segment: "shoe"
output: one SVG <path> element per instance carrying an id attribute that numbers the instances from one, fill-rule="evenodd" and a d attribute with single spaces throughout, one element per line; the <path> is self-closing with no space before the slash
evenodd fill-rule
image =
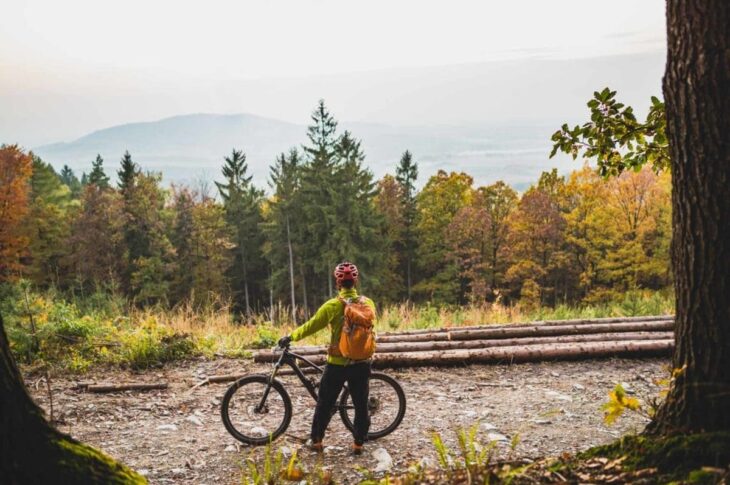
<path id="1" fill-rule="evenodd" d="M 312 451 L 314 451 L 318 453 L 323 453 L 324 449 L 324 447 L 322 441 L 316 442 L 315 442 L 311 439 L 309 439 L 306 444 L 307 448 Z"/>
<path id="2" fill-rule="evenodd" d="M 352 449 L 352 454 L 358 456 L 362 454 L 364 448 L 362 444 L 353 443 L 352 446 L 351 451 Z"/>

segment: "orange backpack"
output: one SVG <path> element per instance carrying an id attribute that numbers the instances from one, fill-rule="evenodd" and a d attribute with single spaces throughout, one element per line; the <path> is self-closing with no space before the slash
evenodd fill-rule
<path id="1" fill-rule="evenodd" d="M 352 360 L 365 360 L 371 358 L 374 353 L 376 345 L 374 328 L 375 314 L 374 310 L 364 302 L 367 300 L 362 296 L 354 300 L 339 298 L 344 305 L 344 316 L 342 329 L 340 335 L 338 349 L 340 354 L 345 357 Z"/>

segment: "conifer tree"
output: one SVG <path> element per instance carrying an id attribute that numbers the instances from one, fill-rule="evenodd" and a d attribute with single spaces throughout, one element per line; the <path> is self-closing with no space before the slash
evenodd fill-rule
<path id="1" fill-rule="evenodd" d="M 64 184 L 70 189 L 72 197 L 76 200 L 81 194 L 82 185 L 78 178 L 75 175 L 73 171 L 68 165 L 64 165 L 59 175 L 60 180 Z"/>
<path id="2" fill-rule="evenodd" d="M 417 163 L 413 161 L 411 153 L 407 149 L 402 156 L 396 171 L 396 179 L 403 189 L 402 194 L 403 218 L 404 230 L 402 243 L 403 247 L 406 278 L 407 298 L 411 300 L 411 290 L 413 282 L 412 275 L 413 260 L 417 243 L 414 230 L 414 224 L 417 211 L 415 182 L 418 176 L 418 170 Z"/>
<path id="3" fill-rule="evenodd" d="M 267 252 L 272 268 L 272 278 L 275 282 L 283 280 L 288 280 L 291 311 L 293 321 L 296 321 L 295 252 L 298 217 L 296 205 L 300 183 L 301 162 L 299 152 L 295 149 L 291 149 L 288 155 L 283 153 L 278 157 L 270 170 L 270 187 L 275 191 L 269 204 L 270 208 L 268 220 L 265 227 L 268 239 Z M 286 268 L 286 276 L 284 276 L 283 268 Z"/>
<path id="4" fill-rule="evenodd" d="M 88 183 L 97 185 L 100 189 L 105 189 L 109 187 L 109 178 L 104 171 L 103 166 L 103 159 L 100 154 L 97 154 L 96 158 L 92 163 L 92 170 L 88 176 Z M 122 167 L 121 171 L 125 174 L 125 178 L 131 177 L 127 173 L 128 169 L 132 175 L 134 172 L 134 168 L 133 161 L 130 165 L 131 157 L 127 151 L 122 161 Z M 122 176 L 120 174 L 120 181 L 122 180 Z"/>
<path id="5" fill-rule="evenodd" d="M 227 222 L 234 228 L 237 258 L 233 267 L 234 279 L 241 278 L 238 288 L 242 288 L 246 317 L 250 316 L 257 286 L 257 277 L 263 261 L 261 255 L 262 233 L 260 227 L 261 219 L 260 204 L 264 193 L 251 184 L 252 176 L 247 175 L 248 167 L 245 154 L 239 150 L 233 149 L 230 157 L 226 157 L 222 172 L 225 178 L 225 182 L 216 182 L 220 194 L 224 204 Z"/>
<path id="6" fill-rule="evenodd" d="M 302 172 L 301 189 L 302 198 L 303 230 L 302 240 L 308 242 L 303 246 L 304 280 L 310 273 L 317 278 L 326 278 L 328 292 L 326 296 L 332 295 L 331 268 L 334 266 L 337 252 L 330 237 L 336 222 L 334 194 L 337 182 L 335 171 L 337 160 L 337 144 L 338 140 L 336 136 L 337 122 L 326 107 L 322 99 L 311 116 L 312 123 L 308 128 L 307 136 L 310 144 L 303 147 L 307 160 Z"/>
<path id="7" fill-rule="evenodd" d="M 139 168 L 135 162 L 133 162 L 130 152 L 126 150 L 121 161 L 121 168 L 117 171 L 118 179 L 118 186 L 123 195 L 124 194 L 129 191 L 134 184 L 135 178 L 139 173 Z M 92 182 L 89 176 L 89 183 L 93 183 Z M 101 167 L 101 162 L 98 166 Z"/>

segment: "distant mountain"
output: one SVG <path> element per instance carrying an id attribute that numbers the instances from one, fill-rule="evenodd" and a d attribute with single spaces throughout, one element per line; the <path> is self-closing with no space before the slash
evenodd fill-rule
<path id="1" fill-rule="evenodd" d="M 248 114 L 221 115 L 217 114 L 192 114 L 168 118 L 153 122 L 131 123 L 96 131 L 69 143 L 59 143 L 37 147 L 33 151 L 57 168 L 67 164 L 80 175 L 82 171 L 88 171 L 97 153 L 103 156 L 108 173 L 114 173 L 125 150 L 129 150 L 134 160 L 146 170 L 162 172 L 167 182 L 193 183 L 201 179 L 210 180 L 218 179 L 223 159 L 234 147 L 245 151 L 256 182 L 262 186 L 266 183 L 270 165 L 278 154 L 306 142 L 306 126 Z M 438 170 L 463 170 L 475 177 L 477 183 L 490 183 L 501 179 L 521 189 L 536 181 L 541 171 L 557 165 L 562 171 L 576 164 L 564 160 L 548 161 L 549 137 L 557 126 L 546 124 L 472 125 L 462 126 L 395 126 L 371 123 L 342 122 L 339 131 L 347 129 L 363 141 L 367 164 L 378 177 L 393 171 L 403 151 L 409 149 L 420 164 L 421 183 Z"/>

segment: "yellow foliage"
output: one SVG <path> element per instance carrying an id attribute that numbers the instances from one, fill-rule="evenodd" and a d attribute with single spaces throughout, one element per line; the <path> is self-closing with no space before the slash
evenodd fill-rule
<path id="1" fill-rule="evenodd" d="M 627 409 L 634 411 L 639 411 L 641 407 L 639 401 L 635 398 L 627 396 L 623 387 L 618 383 L 612 392 L 609 393 L 609 401 L 602 406 L 605 413 L 604 417 L 604 421 L 609 425 L 613 424 L 623 413 Z"/>

